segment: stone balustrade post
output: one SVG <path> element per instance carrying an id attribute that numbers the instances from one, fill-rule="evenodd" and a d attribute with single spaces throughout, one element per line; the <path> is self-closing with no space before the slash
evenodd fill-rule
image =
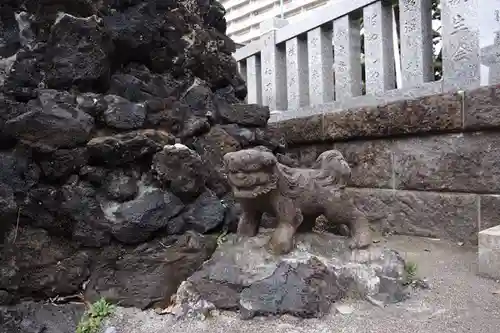
<path id="1" fill-rule="evenodd" d="M 300 108 L 309 104 L 308 67 L 307 40 L 302 37 L 294 37 L 286 42 L 286 55 L 287 77 L 287 85 L 288 107 L 289 110 L 295 110 Z"/>
<path id="2" fill-rule="evenodd" d="M 262 79 L 262 104 L 269 107 L 272 110 L 286 110 L 287 106 L 286 57 L 284 45 L 280 46 L 276 45 L 276 30 L 288 24 L 288 21 L 276 18 L 260 23 L 262 49 L 261 52 Z"/>
<path id="3" fill-rule="evenodd" d="M 392 3 L 387 1 L 379 1 L 367 6 L 363 10 L 365 34 L 365 48 L 366 94 L 371 95 L 381 94 L 396 87 L 396 82 L 395 61 L 393 43 Z"/>
<path id="4" fill-rule="evenodd" d="M 247 87 L 247 103 L 252 104 L 262 104 L 262 83 L 261 62 L 260 55 L 253 55 L 246 59 Z"/>
<path id="5" fill-rule="evenodd" d="M 419 86 L 426 82 L 434 80 L 433 72 L 432 51 L 432 29 L 431 0 L 399 0 L 400 20 L 401 48 L 402 88 L 409 88 Z"/>
<path id="6" fill-rule="evenodd" d="M 443 52 L 442 56 L 443 62 L 443 80 L 445 90 L 453 89 L 466 89 L 475 88 L 480 86 L 480 56 L 479 33 L 479 21 L 478 12 L 479 0 L 442 0 Z M 487 6 L 488 1 L 484 1 L 484 5 Z"/>
<path id="7" fill-rule="evenodd" d="M 320 26 L 307 32 L 307 38 L 308 58 L 309 70 L 308 74 L 309 78 L 309 96 L 311 105 L 315 105 L 332 102 L 334 99 L 334 84 L 333 61 L 332 30 L 332 25 L 328 25 Z"/>
<path id="8" fill-rule="evenodd" d="M 362 95 L 362 72 L 360 55 L 361 53 L 360 27 L 360 22 L 348 14 L 333 21 L 334 64 L 335 76 L 335 92 L 336 100 L 342 100 Z"/>

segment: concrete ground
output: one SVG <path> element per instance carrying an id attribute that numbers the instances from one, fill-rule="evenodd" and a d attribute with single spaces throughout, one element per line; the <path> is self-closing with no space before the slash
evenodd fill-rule
<path id="1" fill-rule="evenodd" d="M 279 318 L 257 318 L 250 321 L 241 321 L 235 313 L 221 313 L 203 321 L 197 320 L 185 320 L 177 321 L 168 315 L 160 316 L 151 311 L 143 312 L 133 309 L 119 309 L 108 325 L 116 327 L 116 333 L 245 333 L 249 332 L 268 333 L 331 333 L 335 332 L 350 333 L 385 333 L 389 332 L 400 333 L 444 333 L 449 332 L 500 333 L 500 282 L 477 277 L 477 249 L 464 247 L 443 241 L 401 236 L 393 236 L 383 241 L 389 246 L 398 250 L 409 260 L 417 264 L 419 277 L 426 278 L 431 285 L 431 290 L 416 290 L 411 299 L 402 303 L 380 308 L 365 302 L 345 302 L 353 311 L 347 314 L 333 313 L 321 319 L 301 320 L 287 316 Z"/>

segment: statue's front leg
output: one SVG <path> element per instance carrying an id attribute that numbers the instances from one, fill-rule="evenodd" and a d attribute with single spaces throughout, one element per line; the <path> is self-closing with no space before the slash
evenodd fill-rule
<path id="1" fill-rule="evenodd" d="M 262 213 L 258 211 L 249 203 L 245 202 L 241 202 L 242 212 L 239 221 L 237 229 L 237 234 L 241 236 L 254 237 L 258 232 L 260 222 L 262 215 Z"/>
<path id="2" fill-rule="evenodd" d="M 352 211 L 350 227 L 351 233 L 351 238 L 349 244 L 350 248 L 355 249 L 360 249 L 369 247 L 372 243 L 372 234 L 370 229 L 369 222 L 365 216 L 355 207 L 353 207 Z"/>
<path id="3" fill-rule="evenodd" d="M 291 251 L 294 245 L 294 236 L 297 229 L 303 221 L 303 217 L 301 211 L 295 207 L 293 200 L 280 195 L 275 199 L 274 208 L 278 221 L 278 225 L 273 234 L 269 242 L 268 246 L 271 252 L 275 254 L 285 254 Z"/>

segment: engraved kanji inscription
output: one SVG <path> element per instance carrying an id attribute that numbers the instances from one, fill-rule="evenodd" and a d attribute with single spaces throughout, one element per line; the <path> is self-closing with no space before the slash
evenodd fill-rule
<path id="1" fill-rule="evenodd" d="M 468 31 L 468 28 L 465 23 L 465 19 L 459 14 L 458 14 L 452 18 L 453 28 L 453 32 L 452 30 L 451 35 L 453 35 L 460 32 Z"/>

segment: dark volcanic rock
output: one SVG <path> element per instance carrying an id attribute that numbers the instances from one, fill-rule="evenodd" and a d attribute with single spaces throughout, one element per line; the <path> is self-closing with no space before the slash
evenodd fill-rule
<path id="1" fill-rule="evenodd" d="M 230 105 L 223 101 L 218 100 L 216 103 L 217 109 L 216 117 L 223 123 L 233 123 L 244 126 L 253 127 L 262 127 L 266 125 L 270 115 L 269 107 L 262 106 L 254 104 L 247 105 L 245 104 L 236 104 Z"/>
<path id="2" fill-rule="evenodd" d="M 0 325 L 5 331 L 1 332 L 24 333 L 31 333 L 52 332 L 56 333 L 71 332 L 75 331 L 77 322 L 82 315 L 85 309 L 84 305 L 68 305 L 62 306 L 47 304 L 30 302 L 21 304 L 17 306 L 7 307 L 0 308 Z"/>
<path id="3" fill-rule="evenodd" d="M 195 79 L 195 81 L 189 89 L 185 95 L 182 101 L 189 106 L 195 116 L 204 117 L 214 114 L 215 110 L 212 99 L 213 99 L 213 94 L 209 86 L 205 83 Z"/>
<path id="4" fill-rule="evenodd" d="M 162 128 L 166 128 L 177 134 L 181 132 L 184 125 L 184 121 L 188 118 L 186 117 L 190 112 L 188 106 L 178 101 L 174 98 L 169 98 L 165 99 L 150 99 L 146 104 L 148 110 L 147 119 L 148 124 L 155 126 L 159 126 Z"/>
<path id="5" fill-rule="evenodd" d="M 219 282 L 215 281 L 203 280 L 198 280 L 196 286 L 196 291 L 205 296 L 206 296 L 206 300 L 214 305 L 217 309 L 228 310 L 239 310 L 240 306 L 240 294 L 243 289 L 242 286 Z"/>
<path id="6" fill-rule="evenodd" d="M 96 118 L 100 118 L 102 114 L 107 108 L 107 103 L 105 99 L 102 95 L 94 93 L 84 93 L 76 97 L 76 101 L 78 108 Z"/>
<path id="7" fill-rule="evenodd" d="M 118 303 L 123 306 L 133 306 L 141 308 L 145 308 L 153 306 L 164 307 L 170 302 L 170 298 L 176 291 L 180 283 L 193 273 L 210 257 L 216 246 L 215 236 L 203 236 L 193 233 L 189 233 L 181 236 L 155 240 L 138 246 L 130 251 L 118 248 L 105 251 L 97 261 L 97 266 L 93 272 L 86 290 L 85 298 L 92 302 L 102 297 L 110 301 Z"/>
<path id="8" fill-rule="evenodd" d="M 240 143 L 222 128 L 218 126 L 214 126 L 204 135 L 195 139 L 193 145 L 202 158 L 206 163 L 205 168 L 209 170 L 207 182 L 209 187 L 217 193 L 217 195 L 222 196 L 229 191 L 223 166 L 223 156 L 227 153 L 236 151 L 242 148 L 241 147 Z"/>
<path id="9" fill-rule="evenodd" d="M 19 32 L 19 28 L 15 18 L 13 9 L 6 6 L 2 10 L 1 17 L 2 15 L 2 20 L 0 20 L 0 58 L 7 58 L 13 55 L 19 48 L 21 46 L 21 42 Z"/>
<path id="10" fill-rule="evenodd" d="M 233 200 L 220 201 L 229 191 L 221 160 L 225 153 L 257 145 L 278 149 L 278 139 L 265 128 L 270 110 L 241 104 L 246 95 L 246 87 L 232 56 L 236 44 L 225 35 L 224 7 L 215 0 L 79 0 L 63 1 L 5 0 L 0 5 L 0 236 L 6 240 L 0 244 L 0 303 L 23 298 L 41 299 L 78 293 L 91 273 L 94 279 L 86 294 L 110 296 L 111 300 L 142 307 L 160 302 L 165 304 L 180 282 L 193 272 L 213 251 L 215 240 L 191 233 L 210 233 L 225 225 L 234 226 L 239 216 L 239 208 Z M 13 333 L 21 326 L 33 331 L 75 331 L 43 322 L 27 314 L 26 322 L 13 317 Z M 231 297 L 230 288 L 221 287 L 217 298 L 221 304 Z"/>
<path id="11" fill-rule="evenodd" d="M 101 19 L 95 16 L 85 17 L 78 17 L 62 12 L 57 15 L 50 29 L 50 35 L 46 44 L 41 44 L 32 51 L 24 51 L 19 54 L 6 81 L 7 91 L 17 91 L 19 87 L 31 89 L 42 87 L 57 89 L 66 89 L 76 86 L 83 90 L 100 89 L 108 85 L 110 70 L 110 55 L 113 50 L 113 45 L 110 37 L 104 28 Z"/>
<path id="12" fill-rule="evenodd" d="M 36 229 L 20 227 L 12 230 L 4 242 L 4 247 L 0 261 L 0 289 L 15 293 L 19 296 L 40 298 L 74 294 L 81 290 L 82 284 L 88 277 L 90 273 L 89 267 L 91 259 L 91 252 L 83 250 L 78 250 L 75 245 L 70 245 L 67 241 L 50 237 L 47 232 L 41 229 Z"/>
<path id="13" fill-rule="evenodd" d="M 252 129 L 248 128 L 242 127 L 236 124 L 230 124 L 228 125 L 223 125 L 219 127 L 221 128 L 236 140 L 238 141 L 242 148 L 245 148 L 255 144 L 256 142 L 256 131 Z"/>
<path id="14" fill-rule="evenodd" d="M 30 302 L 25 302 L 15 306 L 0 307 L 0 326 L 2 329 L 1 333 L 43 333 L 47 332 L 54 333 L 62 333 L 75 332 L 77 325 L 85 310 L 85 304 L 67 304 L 61 305 Z"/>
<path id="15" fill-rule="evenodd" d="M 95 185 L 98 186 L 102 185 L 104 182 L 108 173 L 108 170 L 102 167 L 86 165 L 80 169 L 79 174 L 80 175 L 82 179 L 86 180 Z"/>
<path id="16" fill-rule="evenodd" d="M 5 305 L 10 305 L 10 304 L 14 303 L 15 300 L 13 295 L 8 292 L 4 290 L 0 290 L 0 306 Z"/>
<path id="17" fill-rule="evenodd" d="M 1 216 L 0 221 L 0 237 L 4 237 L 5 233 L 7 232 L 9 227 L 14 224 L 18 210 L 13 189 L 5 184 L 0 183 L 0 212 Z"/>
<path id="18" fill-rule="evenodd" d="M 139 103 L 133 103 L 119 96 L 112 95 L 108 95 L 104 98 L 108 105 L 107 109 L 103 114 L 104 121 L 109 127 L 119 129 L 136 129 L 142 127 L 146 117 L 146 110 L 144 105 Z"/>
<path id="19" fill-rule="evenodd" d="M 132 61 L 143 63 L 151 63 L 155 52 L 161 54 L 156 48 L 164 47 L 165 56 L 155 62 L 155 70 L 162 72 L 172 66 L 173 62 L 172 57 L 185 47 L 185 42 L 181 40 L 181 36 L 189 31 L 189 27 L 182 19 L 182 13 L 171 13 L 168 9 L 173 9 L 175 1 L 169 0 L 163 4 L 159 4 L 160 1 L 153 1 L 149 3 L 140 2 L 136 2 L 137 6 L 131 6 L 123 11 L 117 11 L 109 15 L 104 17 L 104 23 L 110 32 L 117 49 L 117 54 L 121 62 L 126 63 Z M 162 10 L 157 10 L 157 4 L 163 6 Z M 165 32 L 165 35 L 157 35 L 156 32 Z M 166 30 L 170 27 L 170 31 Z"/>
<path id="20" fill-rule="evenodd" d="M 13 146 L 15 142 L 11 136 L 7 132 L 5 128 L 5 123 L 9 120 L 18 116 L 26 112 L 26 104 L 18 102 L 9 97 L 5 96 L 4 94 L 0 93 L 0 148 L 9 148 Z M 1 69 L 0 72 L 0 87 L 2 82 L 1 73 Z"/>
<path id="21" fill-rule="evenodd" d="M 28 103 L 26 112 L 6 122 L 5 126 L 7 132 L 16 138 L 28 144 L 36 147 L 53 149 L 56 148 L 72 148 L 80 144 L 87 142 L 90 137 L 94 124 L 94 119 L 86 113 L 76 108 L 65 99 L 70 94 L 64 93 L 60 94 L 52 90 L 46 90 L 41 93 L 39 98 Z"/>
<path id="22" fill-rule="evenodd" d="M 178 98 L 184 90 L 188 88 L 188 80 L 176 79 L 169 73 L 157 74 L 153 73 L 145 66 L 131 65 L 122 72 L 118 72 L 113 75 L 111 79 L 111 84 L 109 93 L 121 96 L 133 102 L 140 102 L 156 98 L 162 99 L 172 97 Z"/>
<path id="23" fill-rule="evenodd" d="M 197 153 L 185 146 L 180 144 L 165 146 L 162 151 L 158 153 L 154 156 L 152 168 L 155 173 L 157 179 L 166 187 L 182 199 L 189 199 L 194 198 L 203 192 L 205 187 L 206 169 L 203 165 L 203 161 Z"/>
<path id="24" fill-rule="evenodd" d="M 137 194 L 139 189 L 138 183 L 139 179 L 138 179 L 137 175 L 132 172 L 127 172 L 124 170 L 115 170 L 109 174 L 105 185 L 107 197 L 111 200 L 115 200 L 121 202 L 133 199 Z"/>
<path id="25" fill-rule="evenodd" d="M 74 149 L 60 149 L 44 157 L 40 163 L 40 166 L 45 177 L 52 180 L 56 180 L 64 178 L 76 172 L 87 163 L 87 154 L 85 148 L 76 148 Z"/>
<path id="26" fill-rule="evenodd" d="M 172 98 L 165 99 L 156 99 L 147 101 L 148 112 L 147 121 L 152 126 L 168 130 L 181 139 L 188 139 L 194 136 L 199 135 L 208 131 L 210 127 L 209 119 L 205 116 L 196 116 L 189 106 Z"/>
<path id="27" fill-rule="evenodd" d="M 60 189 L 54 186 L 40 185 L 30 191 L 20 207 L 20 214 L 23 219 L 28 219 L 30 225 L 47 230 L 53 235 L 70 238 L 77 242 L 87 246 L 101 246 L 109 243 L 110 238 L 108 232 L 109 226 L 109 222 L 105 219 L 104 214 L 96 197 L 96 190 L 89 184 L 84 182 L 76 183 L 76 181 L 65 185 Z"/>
<path id="28" fill-rule="evenodd" d="M 66 219 L 58 218 L 60 206 L 62 201 L 61 191 L 54 186 L 40 185 L 30 190 L 29 192 L 22 202 L 20 215 L 24 218 L 27 218 L 32 226 L 45 229 L 58 235 L 65 235 L 69 237 L 71 235 L 74 224 L 70 222 Z"/>
<path id="29" fill-rule="evenodd" d="M 63 186 L 62 191 L 63 202 L 61 203 L 62 213 L 70 219 L 74 224 L 72 235 L 73 239 L 81 243 L 86 246 L 100 246 L 108 244 L 110 239 L 109 235 L 110 223 L 105 216 L 98 199 L 96 191 L 90 183 L 82 182 L 77 183 L 77 178 L 74 182 Z"/>
<path id="30" fill-rule="evenodd" d="M 19 210 L 18 201 L 22 201 L 26 196 L 29 190 L 38 183 L 40 175 L 40 171 L 37 165 L 32 161 L 30 153 L 19 146 L 17 149 L 11 152 L 0 152 L 0 236 L 2 236 L 7 232 L 11 225 L 15 223 L 20 212 Z"/>
<path id="31" fill-rule="evenodd" d="M 40 175 L 40 169 L 33 161 L 29 151 L 19 146 L 13 152 L 0 152 L 0 171 L 0 183 L 4 184 L 11 188 L 14 193 L 24 193 L 38 183 Z"/>
<path id="32" fill-rule="evenodd" d="M 243 318 L 247 319 L 257 315 L 272 315 L 289 314 L 300 317 L 319 317 L 329 312 L 331 305 L 345 296 L 358 297 L 370 296 L 389 302 L 401 301 L 406 292 L 404 261 L 397 252 L 383 247 L 372 247 L 366 250 L 353 251 L 348 248 L 344 238 L 330 234 L 302 233 L 297 235 L 296 249 L 285 257 L 272 255 L 265 248 L 271 233 L 265 232 L 253 237 L 245 239 L 231 234 L 216 250 L 209 261 L 205 262 L 201 268 L 187 279 L 179 288 L 170 311 L 178 317 L 183 317 L 202 313 L 214 308 L 239 311 Z"/>
<path id="33" fill-rule="evenodd" d="M 179 217 L 175 219 L 176 225 L 184 225 L 186 229 L 194 230 L 201 233 L 206 233 L 216 228 L 222 224 L 225 217 L 226 207 L 218 197 L 211 191 L 209 190 L 200 195 L 193 204 L 189 205 L 185 211 Z"/>
<path id="34" fill-rule="evenodd" d="M 238 141 L 242 149 L 250 147 L 259 146 L 264 146 L 268 148 L 272 151 L 276 151 L 286 146 L 281 137 L 276 132 L 278 131 L 274 128 L 268 128 L 242 127 L 236 124 L 227 124 L 219 126 L 236 140 Z"/>
<path id="35" fill-rule="evenodd" d="M 300 263 L 295 267 L 286 263 L 280 263 L 274 273 L 269 277 L 252 285 L 241 292 L 240 299 L 242 306 L 242 315 L 246 318 L 250 318 L 256 315 L 274 315 L 287 313 L 299 317 L 318 317 L 328 312 L 331 304 L 344 296 L 344 291 L 333 272 L 329 271 L 327 267 L 317 259 L 312 259 L 305 263 Z"/>
<path id="36" fill-rule="evenodd" d="M 74 85 L 84 89 L 106 85 L 110 74 L 110 61 L 109 56 L 113 49 L 113 45 L 110 37 L 98 17 L 92 16 L 85 18 L 78 18 L 64 13 L 60 13 L 51 29 L 51 34 L 48 43 L 49 47 L 46 54 L 47 66 L 46 78 L 48 87 L 60 89 L 63 88 L 68 88 Z"/>
<path id="37" fill-rule="evenodd" d="M 137 244 L 149 240 L 154 232 L 167 227 L 170 219 L 178 214 L 182 209 L 184 205 L 174 194 L 150 187 L 141 189 L 142 193 L 135 199 L 118 205 L 113 203 L 108 203 L 107 214 L 113 222 L 112 231 L 113 236 L 120 241 L 127 244 Z"/>
<path id="38" fill-rule="evenodd" d="M 130 163 L 145 157 L 151 156 L 162 149 L 165 145 L 174 143 L 174 138 L 166 132 L 153 130 L 139 130 L 122 134 L 118 134 L 113 136 L 99 137 L 95 138 L 88 142 L 87 147 L 91 161 L 95 163 L 100 163 L 113 166 Z"/>

